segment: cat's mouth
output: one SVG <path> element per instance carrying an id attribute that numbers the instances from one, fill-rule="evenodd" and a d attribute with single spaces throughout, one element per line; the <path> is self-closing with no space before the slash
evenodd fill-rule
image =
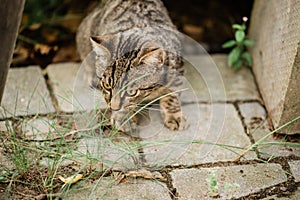
<path id="1" fill-rule="evenodd" d="M 112 110 L 111 121 L 112 124 L 119 130 L 126 132 L 130 131 L 130 132 L 137 128 L 135 127 L 138 126 L 145 126 L 149 124 L 151 120 L 150 119 L 148 107 L 146 105 L 142 104 L 143 105 L 129 105 L 117 111 Z M 135 128 L 132 127 L 134 126 Z"/>

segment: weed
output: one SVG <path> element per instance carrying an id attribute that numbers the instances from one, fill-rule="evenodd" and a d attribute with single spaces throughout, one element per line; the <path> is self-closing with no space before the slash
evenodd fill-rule
<path id="1" fill-rule="evenodd" d="M 234 161 L 238 161 L 247 153 L 252 150 L 253 150 L 259 146 L 266 144 L 271 144 L 267 142 L 264 142 L 266 139 L 278 131 L 286 127 L 291 124 L 295 123 L 296 121 L 300 120 L 300 116 L 298 116 L 285 124 L 270 132 L 263 137 L 261 138 L 253 144 L 251 145 L 240 154 Z M 280 145 L 292 146 L 296 147 L 300 147 L 300 145 L 296 143 L 281 142 L 272 143 L 275 145 L 275 144 Z"/>
<path id="2" fill-rule="evenodd" d="M 248 46 L 252 46 L 255 42 L 252 40 L 247 39 L 247 36 L 245 32 L 246 30 L 246 26 L 245 22 L 249 19 L 247 17 L 243 17 L 243 23 L 241 24 L 233 24 L 232 27 L 236 30 L 235 33 L 235 38 L 234 40 L 230 40 L 226 42 L 222 45 L 222 48 L 230 48 L 234 47 L 230 52 L 228 56 L 228 66 L 234 68 L 232 69 L 236 70 L 240 69 L 243 65 L 251 67 L 252 65 L 252 60 L 251 55 L 247 51 L 246 47 Z"/>
<path id="3" fill-rule="evenodd" d="M 217 182 L 215 173 L 211 172 L 209 177 L 207 178 L 206 179 L 206 180 L 209 185 L 208 190 L 209 188 L 210 194 L 208 194 L 212 197 L 218 197 L 219 195 Z"/>

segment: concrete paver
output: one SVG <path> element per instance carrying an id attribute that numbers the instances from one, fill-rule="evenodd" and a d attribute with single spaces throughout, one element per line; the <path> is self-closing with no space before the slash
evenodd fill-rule
<path id="1" fill-rule="evenodd" d="M 63 136 L 64 135 L 69 133 L 70 132 L 70 128 L 68 127 L 64 127 L 58 124 L 58 120 L 56 119 L 49 119 L 45 117 L 37 117 L 39 118 L 27 119 L 23 119 L 20 124 L 16 129 L 20 132 L 22 137 L 27 140 L 41 141 L 46 140 L 52 140 L 56 138 L 62 138 Z"/>
<path id="2" fill-rule="evenodd" d="M 179 199 L 210 199 L 212 188 L 216 189 L 214 193 L 217 193 L 221 199 L 237 198 L 245 196 L 263 189 L 286 181 L 287 178 L 283 169 L 277 164 L 254 164 L 252 165 L 245 165 L 222 167 L 191 169 L 178 169 L 174 170 L 170 173 L 173 180 L 173 186 L 177 191 L 179 195 Z M 213 184 L 212 180 L 216 180 L 216 185 L 212 187 Z"/>
<path id="3" fill-rule="evenodd" d="M 27 120 L 23 120 L 20 129 L 22 133 L 22 136 L 26 139 L 43 140 L 48 138 L 50 139 L 54 133 L 53 132 L 57 129 L 56 120 L 50 120 L 46 118 L 42 117 L 40 118 L 31 119 Z"/>
<path id="4" fill-rule="evenodd" d="M 171 200 L 168 189 L 165 184 L 157 181 L 152 180 L 133 179 L 129 179 L 124 183 L 117 184 L 113 178 L 109 177 L 104 177 L 91 184 L 85 185 L 87 184 L 79 185 L 75 186 L 74 190 L 63 198 L 68 200 L 75 199 L 95 199 L 116 200 L 114 199 L 123 200 L 133 200 L 131 199 L 138 200 L 151 199 L 167 200 Z"/>
<path id="5" fill-rule="evenodd" d="M 300 160 L 296 160 L 298 161 L 290 161 L 289 163 L 291 171 L 294 177 L 296 182 L 300 182 Z"/>
<path id="6" fill-rule="evenodd" d="M 0 170 L 3 170 L 1 171 L 3 174 L 4 170 L 11 170 L 11 171 L 15 170 L 15 167 L 13 162 L 9 159 L 7 155 L 5 155 L 0 152 L 0 161 L 1 165 L 0 166 Z M 0 149 L 2 150 L 2 148 L 0 145 Z"/>
<path id="7" fill-rule="evenodd" d="M 77 150 L 73 151 L 74 158 L 73 160 L 82 165 L 90 164 L 98 170 L 103 170 L 103 168 L 112 168 L 113 170 L 117 170 L 126 171 L 130 169 L 136 169 L 139 162 L 139 157 L 138 152 L 133 143 L 131 144 L 128 138 L 124 137 L 114 137 L 114 139 L 106 138 L 98 135 L 96 136 L 88 136 L 81 139 L 77 145 Z"/>
<path id="8" fill-rule="evenodd" d="M 6 84 L 1 105 L 0 118 L 3 118 L 15 116 L 20 116 L 38 114 L 44 114 L 54 112 L 54 108 L 51 101 L 50 95 L 40 68 L 37 66 L 31 66 L 24 68 L 13 68 L 9 70 Z"/>
<path id="9" fill-rule="evenodd" d="M 234 160 L 242 150 L 239 148 L 244 148 L 250 145 L 250 141 L 244 132 L 243 126 L 233 105 L 229 104 L 193 104 L 189 105 L 183 106 L 183 111 L 188 119 L 191 126 L 187 130 L 179 131 L 171 131 L 164 127 L 161 117 L 159 112 L 150 111 L 150 116 L 152 120 L 150 124 L 144 127 L 140 127 L 140 136 L 146 145 L 143 147 L 144 153 L 147 163 L 155 166 L 174 165 L 192 165 L 211 162 L 226 161 Z M 245 159 L 255 159 L 256 155 L 252 152 L 248 153 Z"/>
<path id="10" fill-rule="evenodd" d="M 8 120 L 4 121 L 0 121 L 0 132 L 6 132 L 12 130 L 12 122 Z"/>
<path id="11" fill-rule="evenodd" d="M 0 121 L 0 142 L 1 140 L 0 147 L 0 170 L 4 170 L 2 172 L 5 170 L 14 170 L 15 168 L 13 162 L 9 159 L 7 154 L 4 154 L 6 142 L 7 139 L 6 138 L 7 133 L 13 130 L 11 121 Z M 4 142 L 2 142 L 2 139 L 4 139 Z"/>
<path id="12" fill-rule="evenodd" d="M 255 142 L 270 132 L 268 125 L 266 116 L 266 112 L 265 109 L 258 103 L 255 102 L 251 103 L 246 103 L 240 104 L 238 105 L 242 115 L 244 117 L 247 128 L 248 133 L 251 134 Z M 282 140 L 277 139 L 272 136 L 268 137 L 264 142 L 270 142 L 270 144 L 265 144 L 258 147 L 259 152 L 261 157 L 264 158 L 274 157 L 281 156 L 288 156 L 293 155 L 300 156 L 300 149 L 298 148 L 281 145 L 275 145 L 271 143 L 274 142 L 285 142 L 283 138 Z"/>
<path id="13" fill-rule="evenodd" d="M 62 111 L 69 112 L 77 111 L 90 110 L 97 108 L 105 108 L 106 104 L 102 96 L 99 91 L 91 89 L 88 83 L 84 78 L 84 70 L 80 63 L 61 63 L 57 64 L 52 64 L 47 67 L 47 72 L 49 76 L 50 80 L 52 84 L 54 94 L 58 102 L 59 109 Z"/>
<path id="14" fill-rule="evenodd" d="M 187 86 L 193 89 L 185 92 L 182 98 L 184 102 L 195 102 L 195 100 L 199 101 L 214 102 L 226 101 L 249 100 L 256 100 L 260 99 L 253 77 L 249 69 L 243 68 L 237 72 L 235 72 L 230 68 L 227 67 L 227 56 L 223 54 L 217 54 L 210 56 L 189 56 L 184 59 L 187 59 L 185 68 L 186 72 L 185 76 L 187 80 L 185 81 Z"/>

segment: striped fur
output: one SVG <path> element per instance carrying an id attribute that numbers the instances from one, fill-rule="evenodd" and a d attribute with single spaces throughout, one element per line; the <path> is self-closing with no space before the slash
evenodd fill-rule
<path id="1" fill-rule="evenodd" d="M 172 130 L 181 130 L 187 127 L 187 123 L 185 119 L 182 115 L 178 93 L 173 93 L 179 90 L 182 85 L 183 65 L 182 60 L 180 56 L 181 46 L 178 34 L 167 13 L 161 1 L 157 0 L 105 0 L 100 3 L 98 7 L 84 19 L 78 30 L 77 37 L 77 47 L 82 60 L 86 58 L 92 50 L 92 62 L 86 66 L 93 86 L 102 91 L 108 104 L 113 112 L 112 117 L 112 123 L 119 129 L 126 132 L 129 132 L 136 129 L 136 124 L 131 120 L 126 120 L 138 107 L 138 105 L 143 105 L 155 100 L 159 100 L 164 119 L 164 123 L 166 127 Z"/>

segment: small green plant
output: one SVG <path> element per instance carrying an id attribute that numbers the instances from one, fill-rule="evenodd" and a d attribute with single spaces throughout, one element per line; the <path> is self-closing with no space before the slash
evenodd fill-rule
<path id="1" fill-rule="evenodd" d="M 234 68 L 232 69 L 237 70 L 244 66 L 252 67 L 252 60 L 251 56 L 247 50 L 246 46 L 251 46 L 255 43 L 253 42 L 255 41 L 247 39 L 247 36 L 245 32 L 246 30 L 246 24 L 245 24 L 248 19 L 247 17 L 243 17 L 243 23 L 241 24 L 234 24 L 233 23 L 232 28 L 236 30 L 235 33 L 235 40 L 230 40 L 226 42 L 222 45 L 222 48 L 230 48 L 234 47 L 230 52 L 228 56 L 228 66 Z"/>
<path id="2" fill-rule="evenodd" d="M 209 196 L 210 195 L 212 197 L 218 197 L 219 195 L 217 182 L 215 173 L 211 172 L 210 176 L 207 178 L 206 179 L 207 183 L 209 184 L 209 188 L 208 188 L 210 192 Z"/>

